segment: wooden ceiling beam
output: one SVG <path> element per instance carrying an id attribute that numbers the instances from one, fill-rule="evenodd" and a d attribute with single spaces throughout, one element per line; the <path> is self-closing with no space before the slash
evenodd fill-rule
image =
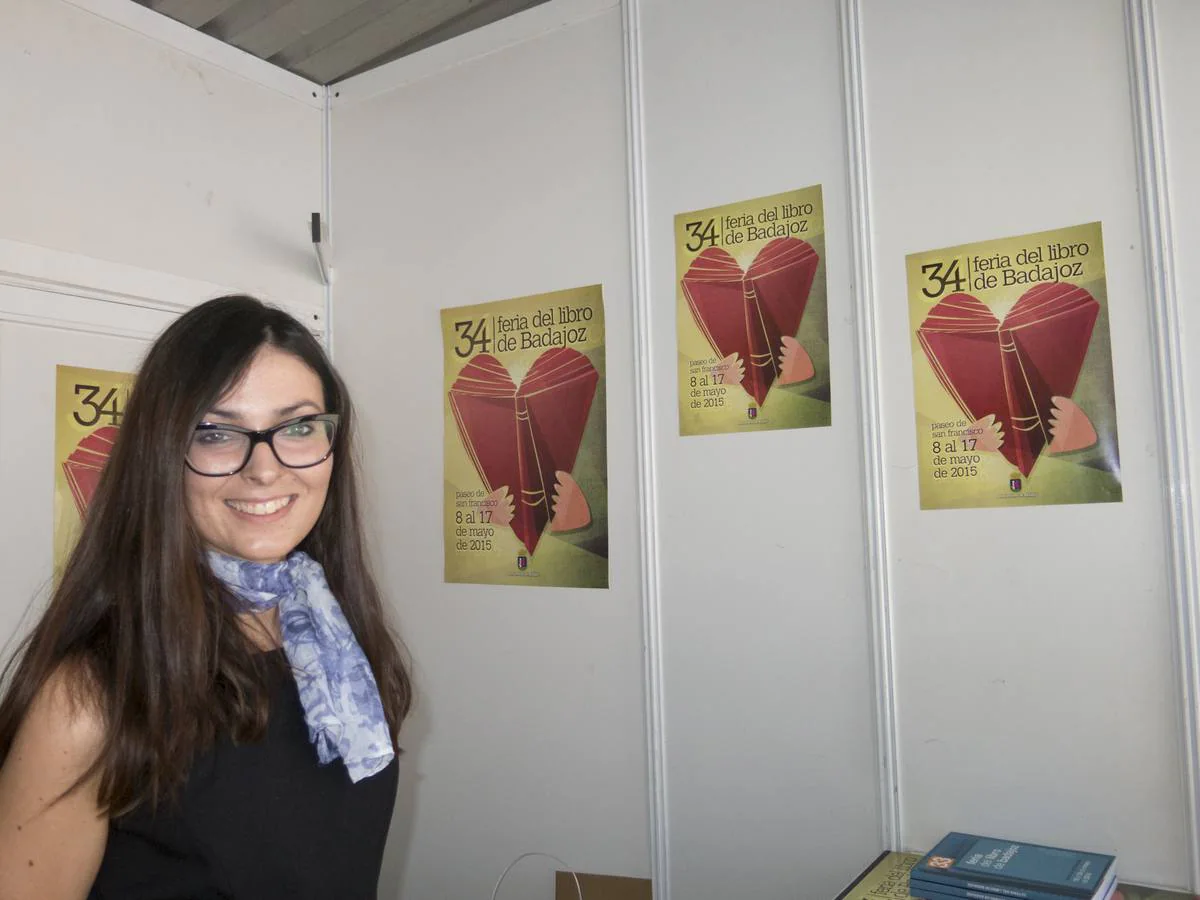
<path id="1" fill-rule="evenodd" d="M 318 52 L 361 28 L 368 26 L 395 6 L 398 0 L 365 0 L 326 25 L 291 44 L 269 57 L 269 62 L 298 73 L 298 66 Z"/>
<path id="2" fill-rule="evenodd" d="M 356 7 L 363 5 L 366 0 L 292 0 L 292 2 L 271 14 L 238 35 L 237 42 L 239 47 L 261 58 L 270 58 L 321 30 Z"/>
<path id="3" fill-rule="evenodd" d="M 305 78 L 328 84 L 397 59 L 537 5 L 547 0 L 138 0 L 134 1 Z"/>
<path id="4" fill-rule="evenodd" d="M 210 21 L 237 4 L 240 0 L 150 0 L 146 4 L 152 9 L 191 27 L 199 29 Z"/>
<path id="5" fill-rule="evenodd" d="M 340 40 L 321 49 L 297 65 L 295 70 L 306 77 L 325 83 L 331 83 L 368 60 L 375 58 L 434 26 L 441 21 L 459 15 L 472 4 L 472 0 L 407 0 L 379 17 L 368 26 L 360 28 Z"/>
<path id="6" fill-rule="evenodd" d="M 241 0 L 220 15 L 210 21 L 199 30 L 228 43 L 238 46 L 238 36 L 261 21 L 292 2 L 292 0 Z"/>
<path id="7" fill-rule="evenodd" d="M 482 0 L 456 16 L 446 20 L 427 30 L 410 38 L 402 44 L 374 58 L 363 62 L 334 79 L 335 82 L 361 73 L 417 52 L 543 3 L 548 0 Z"/>

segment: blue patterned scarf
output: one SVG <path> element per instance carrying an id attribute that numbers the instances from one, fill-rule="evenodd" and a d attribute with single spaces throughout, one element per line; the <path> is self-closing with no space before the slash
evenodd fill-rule
<path id="1" fill-rule="evenodd" d="M 294 552 L 284 562 L 255 563 L 208 550 L 207 557 L 214 573 L 244 606 L 244 611 L 264 612 L 278 605 L 283 647 L 294 674 L 309 731 L 321 765 L 340 757 L 354 783 L 383 770 L 394 757 L 392 740 L 376 682 L 368 662 L 327 582 L 321 565 L 301 551 Z"/>

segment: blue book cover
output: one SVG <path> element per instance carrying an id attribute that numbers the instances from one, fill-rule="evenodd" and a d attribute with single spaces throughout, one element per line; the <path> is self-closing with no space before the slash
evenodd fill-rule
<path id="1" fill-rule="evenodd" d="M 1116 862 L 1112 855 L 1088 853 L 951 832 L 912 869 L 912 879 L 933 886 L 939 884 L 1022 900 L 1034 900 L 1031 891 L 1059 897 L 1091 898 Z"/>
<path id="2" fill-rule="evenodd" d="M 1003 900 L 1014 895 L 1008 893 L 1000 893 L 978 890 L 968 887 L 962 889 L 943 884 L 910 879 L 908 887 L 910 897 L 919 900 Z M 1022 900 L 1076 900 L 1073 895 L 1066 895 L 1030 890 L 1018 890 Z M 1098 900 L 1105 900 L 1113 895 L 1116 885 L 1115 872 L 1110 871 L 1094 896 Z"/>

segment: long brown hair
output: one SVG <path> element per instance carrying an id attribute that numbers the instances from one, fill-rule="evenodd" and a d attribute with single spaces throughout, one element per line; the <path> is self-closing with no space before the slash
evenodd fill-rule
<path id="1" fill-rule="evenodd" d="M 204 549 L 186 508 L 183 458 L 196 425 L 223 393 L 240 380 L 260 347 L 270 345 L 297 356 L 321 377 L 327 410 L 341 416 L 327 499 L 315 525 L 299 547 L 323 565 L 329 583 L 371 664 L 394 737 L 411 704 L 411 684 L 398 641 L 388 626 L 379 590 L 367 566 L 360 516 L 353 409 L 347 389 L 314 337 L 291 315 L 240 294 L 203 303 L 172 323 L 150 348 L 140 368 L 112 454 L 87 513 L 82 532 L 44 614 L 5 669 L 6 692 L 0 704 L 0 765 L 36 695 L 52 674 L 64 670 L 78 695 L 95 704 L 106 725 L 106 738 L 93 766 L 75 785 L 99 775 L 99 804 L 111 815 L 121 815 L 145 801 L 157 802 L 182 784 L 195 756 L 223 733 L 240 742 L 263 737 L 268 713 L 265 659 L 239 625 L 235 612 L 203 558 Z"/>

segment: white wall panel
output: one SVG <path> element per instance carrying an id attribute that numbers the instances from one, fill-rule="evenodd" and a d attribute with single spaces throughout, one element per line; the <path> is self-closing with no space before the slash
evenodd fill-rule
<path id="1" fill-rule="evenodd" d="M 657 466 L 665 763 L 671 897 L 689 900 L 831 896 L 878 851 L 881 844 L 870 627 L 866 592 L 859 408 L 854 343 L 840 34 L 836 3 L 782 0 L 640 0 L 648 248 Z M 673 215 L 816 184 L 824 186 L 833 426 L 797 430 L 681 438 L 677 419 Z"/>
<path id="2" fill-rule="evenodd" d="M 0 0 L 0 80 L 7 86 L 0 99 L 5 138 L 0 143 L 0 170 L 5 171 L 5 215 L 0 221 L 0 238 L 263 293 L 280 302 L 321 309 L 325 301 L 308 235 L 308 214 L 322 209 L 322 113 L 316 99 L 301 100 L 61 0 Z"/>
<path id="3" fill-rule="evenodd" d="M 952 828 L 1119 852 L 1122 875 L 1132 880 L 1179 885 L 1188 881 L 1178 690 L 1174 664 L 1155 400 L 1123 3 L 1101 2 L 969 4 L 928 0 L 898 4 L 868 0 L 862 15 L 876 318 L 895 632 L 902 822 L 906 845 L 922 849 Z M 928 512 L 918 510 L 910 344 L 904 262 L 907 253 L 1094 221 L 1103 223 L 1124 500 L 1121 504 Z"/>
<path id="4" fill-rule="evenodd" d="M 145 337 L 163 327 L 174 317 L 170 314 L 0 285 L 0 495 L 5 496 L 8 513 L 0 518 L 0 658 L 6 661 L 17 640 L 28 631 L 48 599 L 52 572 L 55 457 L 55 404 L 56 366 L 63 365 L 133 372 L 149 344 Z M 37 308 L 41 323 L 32 325 L 27 311 Z"/>
<path id="5" fill-rule="evenodd" d="M 582 870 L 645 877 L 649 874 L 638 559 L 621 20 L 615 5 L 562 26 L 562 9 L 581 5 L 550 3 L 524 14 L 539 34 L 412 81 L 406 59 L 370 77 L 370 96 L 358 100 L 353 79 L 334 106 L 335 239 L 338 255 L 336 354 L 363 411 L 377 551 L 386 587 L 417 663 L 418 709 L 405 729 L 402 785 L 380 897 L 486 897 L 507 863 L 526 850 L 552 852 Z M 603 591 L 443 584 L 442 577 L 442 352 L 439 309 L 601 282 L 605 298 L 611 590 Z M 552 896 L 551 863 L 530 859 L 514 872 L 501 897 Z M 400 87 L 380 90 L 384 75 Z"/>

